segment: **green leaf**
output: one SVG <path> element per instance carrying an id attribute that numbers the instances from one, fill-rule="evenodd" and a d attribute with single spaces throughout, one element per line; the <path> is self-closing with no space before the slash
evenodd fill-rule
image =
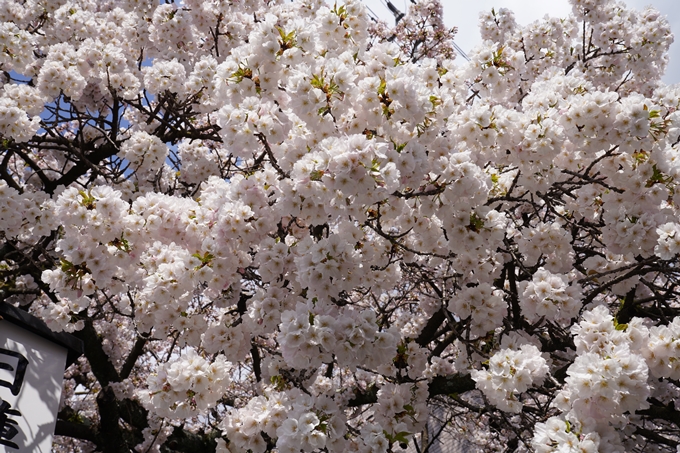
<path id="1" fill-rule="evenodd" d="M 82 199 L 80 204 L 89 210 L 95 209 L 96 205 L 96 199 L 92 196 L 90 192 L 85 192 L 83 189 L 78 192 Z"/>
<path id="2" fill-rule="evenodd" d="M 277 391 L 282 391 L 286 389 L 287 385 L 286 381 L 284 377 L 280 375 L 275 375 L 270 378 L 271 382 L 274 386 Z"/>
<path id="3" fill-rule="evenodd" d="M 196 268 L 198 269 L 210 265 L 215 256 L 210 253 L 211 252 L 205 252 L 204 256 L 197 252 L 197 253 L 192 254 L 192 257 L 194 257 L 198 259 L 201 263 L 202 264 Z"/>
<path id="4" fill-rule="evenodd" d="M 74 267 L 72 263 L 67 260 L 61 257 L 60 261 L 61 269 L 63 273 L 69 274 Z"/>
<path id="5" fill-rule="evenodd" d="M 124 238 L 124 233 L 122 233 L 120 238 L 117 238 L 107 244 L 115 247 L 119 250 L 129 253 L 131 250 L 131 248 L 128 241 Z"/>
<path id="6" fill-rule="evenodd" d="M 324 80 L 323 70 L 322 73 L 318 75 L 314 74 L 311 81 L 310 82 L 313 87 L 318 89 L 322 89 L 322 91 L 325 83 Z"/>
<path id="7" fill-rule="evenodd" d="M 408 443 L 408 440 L 406 436 L 407 436 L 411 433 L 405 432 L 399 432 L 394 436 L 394 440 L 400 443 Z"/>
<path id="8" fill-rule="evenodd" d="M 384 95 L 386 92 L 386 80 L 381 78 L 380 84 L 378 88 L 378 94 L 380 95 Z"/>
<path id="9" fill-rule="evenodd" d="M 383 431 L 383 433 L 387 439 L 391 444 L 394 443 L 407 444 L 408 440 L 407 436 L 411 434 L 410 433 L 405 431 L 399 432 L 393 435 L 389 434 L 387 431 Z"/>
<path id="10" fill-rule="evenodd" d="M 478 232 L 482 230 L 485 224 L 483 219 L 480 218 L 476 212 L 474 212 L 470 214 L 470 223 L 468 227 L 468 230 L 476 232 Z"/>
<path id="11" fill-rule="evenodd" d="M 400 144 L 394 143 L 393 142 L 396 151 L 399 153 L 400 153 L 404 150 L 407 145 L 407 143 Z"/>

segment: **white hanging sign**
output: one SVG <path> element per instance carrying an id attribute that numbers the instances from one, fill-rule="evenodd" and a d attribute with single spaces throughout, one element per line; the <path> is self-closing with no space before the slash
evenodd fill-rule
<path id="1" fill-rule="evenodd" d="M 66 345 L 55 342 L 64 337 L 50 331 L 39 321 L 24 312 L 15 319 L 10 318 L 16 309 L 9 311 L 6 307 L 0 314 L 4 319 L 0 319 L 0 452 L 11 453 L 49 453 L 52 449 L 52 442 L 62 390 L 64 372 L 67 362 L 67 355 L 72 352 Z"/>

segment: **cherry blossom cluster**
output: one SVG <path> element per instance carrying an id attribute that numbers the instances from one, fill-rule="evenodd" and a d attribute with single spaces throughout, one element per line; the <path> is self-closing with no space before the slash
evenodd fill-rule
<path id="1" fill-rule="evenodd" d="M 48 200 L 43 193 L 25 192 L 21 193 L 16 189 L 7 185 L 5 181 L 0 181 L 0 197 L 3 201 L 0 211 L 0 231 L 7 237 L 11 238 L 18 237 L 25 240 L 47 234 L 57 226 L 57 221 L 54 217 L 54 212 L 43 205 Z"/>
<path id="2" fill-rule="evenodd" d="M 137 452 L 149 452 L 160 453 L 160 447 L 168 438 L 174 429 L 172 425 L 164 423 L 164 419 L 159 417 L 149 418 L 149 426 L 142 431 L 144 441 L 134 447 Z"/>
<path id="3" fill-rule="evenodd" d="M 208 353 L 221 353 L 228 359 L 233 362 L 237 362 L 245 359 L 251 348 L 249 331 L 254 328 L 246 317 L 246 322 L 238 324 L 228 314 L 224 314 L 218 318 L 216 322 L 210 324 L 201 335 L 201 345 Z"/>
<path id="4" fill-rule="evenodd" d="M 412 435 L 422 430 L 427 420 L 428 411 L 426 402 L 427 394 L 426 382 L 422 381 L 417 385 L 407 384 L 385 384 L 378 393 L 378 402 L 375 408 L 375 421 L 382 427 L 387 435 L 392 438 L 401 437 L 401 442 L 406 441 L 406 435 Z"/>
<path id="5" fill-rule="evenodd" d="M 534 274 L 531 282 L 521 282 L 519 286 L 521 293 L 520 303 L 524 314 L 530 322 L 535 322 L 542 318 L 564 324 L 569 323 L 571 319 L 578 316 L 581 304 L 582 291 L 578 284 L 570 285 L 568 276 L 563 274 L 554 274 L 540 267 Z"/>
<path id="6" fill-rule="evenodd" d="M 680 333 L 680 218 L 680 89 L 660 83 L 672 37 L 667 20 L 650 8 L 638 13 L 613 0 L 571 0 L 572 15 L 520 25 L 506 8 L 481 15 L 482 42 L 465 62 L 454 59 L 452 31 L 444 28 L 440 1 L 418 0 L 392 28 L 371 22 L 362 1 L 271 0 L 153 2 L 132 0 L 0 1 L 0 297 L 41 317 L 51 329 L 69 331 L 92 345 L 68 373 L 58 428 L 83 438 L 58 440 L 61 451 L 121 451 L 101 441 L 101 433 L 115 432 L 138 451 L 186 450 L 186 440 L 223 452 L 389 452 L 426 446 L 437 417 L 447 421 L 441 430 L 489 452 L 498 446 L 531 445 L 535 451 L 643 451 L 652 442 L 665 452 L 680 439 L 670 427 L 677 421 Z"/>
<path id="7" fill-rule="evenodd" d="M 398 44 L 403 53 L 415 61 L 426 57 L 435 58 L 439 60 L 452 59 L 456 56 L 453 43 L 453 37 L 456 32 L 456 28 L 450 29 L 444 24 L 442 3 L 438 0 L 426 0 L 418 2 L 413 2 L 406 11 L 399 11 L 393 3 L 390 9 L 397 23 L 394 27 L 390 27 L 383 21 L 378 19 L 371 26 L 372 33 L 378 39 L 391 41 Z"/>
<path id="8" fill-rule="evenodd" d="M 40 124 L 40 118 L 38 115 L 42 110 L 44 105 L 44 101 L 39 90 L 35 88 L 24 85 L 18 85 L 10 84 L 4 86 L 2 95 L 0 95 L 0 132 L 3 136 L 10 137 L 17 141 L 22 142 L 26 141 L 37 132 Z"/>
<path id="9" fill-rule="evenodd" d="M 471 321 L 471 334 L 477 336 L 481 336 L 501 325 L 504 315 L 502 308 L 504 304 L 503 300 L 499 293 L 488 283 L 483 283 L 475 287 L 467 288 L 452 299 L 448 305 L 448 309 L 460 318 L 464 319 L 469 317 Z"/>
<path id="10" fill-rule="evenodd" d="M 185 419 L 204 412 L 215 405 L 225 392 L 230 382 L 229 375 L 229 365 L 223 357 L 219 356 L 211 363 L 189 348 L 185 350 L 180 357 L 159 367 L 156 374 L 149 377 L 147 390 L 140 391 L 140 399 L 145 406 L 153 408 L 159 417 L 168 417 L 174 419 Z"/>
<path id="11" fill-rule="evenodd" d="M 11 17 L 6 17 L 2 22 L 0 26 L 0 38 L 7 49 L 0 57 L 0 64 L 7 70 L 13 70 L 19 73 L 24 73 L 28 67 L 33 63 L 35 59 L 32 51 L 33 45 L 33 36 L 29 33 L 20 27 L 21 24 L 14 23 Z"/>
<path id="12" fill-rule="evenodd" d="M 570 429 L 575 430 L 579 435 L 578 443 L 583 441 L 603 452 L 623 451 L 620 431 L 626 424 L 628 417 L 636 411 L 648 407 L 647 398 L 650 394 L 649 369 L 644 357 L 638 353 L 644 345 L 646 329 L 639 319 L 635 322 L 619 328 L 606 307 L 601 305 L 584 312 L 581 322 L 572 327 L 577 356 L 568 369 L 565 386 L 559 391 L 553 404 L 564 414 L 541 428 L 538 424 L 534 439 L 534 447 L 542 451 L 559 451 L 548 447 L 561 445 L 558 441 L 558 436 L 570 438 Z M 573 428 L 563 429 L 566 422 L 573 424 Z"/>
<path id="13" fill-rule="evenodd" d="M 378 367 L 386 358 L 395 356 L 398 337 L 394 332 L 384 331 L 379 333 L 374 312 L 368 311 L 359 312 L 352 310 L 339 311 L 329 306 L 324 309 L 298 304 L 295 310 L 284 311 L 281 316 L 279 340 L 283 357 L 287 364 L 294 368 L 315 368 L 328 361 L 333 354 L 340 365 L 351 367 L 358 363 Z"/>
<path id="14" fill-rule="evenodd" d="M 594 453 L 599 452 L 600 438 L 598 432 L 591 432 L 583 433 L 578 425 L 556 417 L 552 417 L 544 423 L 536 423 L 534 439 L 532 446 L 537 453 L 550 453 L 558 451 L 562 448 L 568 448 L 574 451 L 580 451 L 586 453 Z"/>
<path id="15" fill-rule="evenodd" d="M 207 146 L 200 141 L 183 141 L 178 146 L 178 153 L 181 163 L 180 179 L 190 184 L 197 184 L 208 179 L 211 176 L 215 176 L 219 173 L 220 157 L 214 150 L 210 150 Z"/>
<path id="16" fill-rule="evenodd" d="M 229 451 L 245 451 L 250 450 L 263 453 L 266 449 L 266 443 L 260 434 L 263 432 L 275 438 L 277 431 L 287 418 L 287 413 L 290 407 L 287 395 L 282 393 L 270 393 L 269 395 L 256 397 L 249 400 L 245 407 L 234 411 L 225 419 L 224 428 L 229 440 Z"/>
<path id="17" fill-rule="evenodd" d="M 548 374 L 549 370 L 546 360 L 541 356 L 540 351 L 535 345 L 525 344 L 516 349 L 504 348 L 497 352 L 489 359 L 488 370 L 472 370 L 471 376 L 479 388 L 492 404 L 504 411 L 515 413 L 520 413 L 524 404 L 518 399 L 518 395 L 528 390 L 535 382 L 539 383 Z"/>
<path id="18" fill-rule="evenodd" d="M 283 392 L 272 391 L 263 396 L 252 398 L 245 407 L 231 412 L 223 424 L 229 440 L 229 451 L 236 452 L 246 451 L 265 452 L 267 444 L 262 434 L 278 439 L 277 446 L 282 452 L 296 453 L 301 449 L 312 451 L 316 449 L 326 448 L 332 452 L 342 452 L 346 447 L 346 441 L 343 436 L 346 432 L 345 418 L 337 413 L 338 405 L 333 398 L 323 394 L 315 396 L 306 395 L 296 389 Z"/>
<path id="19" fill-rule="evenodd" d="M 680 376 L 680 356 L 678 353 L 680 349 L 680 316 L 674 318 L 672 322 L 667 325 L 654 326 L 649 328 L 649 339 L 642 351 L 650 372 L 653 376 L 660 377 L 665 377 L 677 380 Z"/>
<path id="20" fill-rule="evenodd" d="M 187 77 L 185 67 L 175 59 L 168 61 L 160 62 L 149 67 L 144 67 L 144 84 L 147 91 L 152 94 L 159 94 L 168 91 L 182 95 L 184 94 L 184 83 Z M 172 5 L 163 5 L 172 8 Z"/>
<path id="21" fill-rule="evenodd" d="M 131 170 L 135 171 L 139 180 L 143 182 L 153 179 L 163 164 L 168 154 L 168 148 L 163 142 L 156 137 L 145 132 L 140 131 L 133 134 L 125 143 L 121 148 L 120 156 L 130 162 L 131 166 Z"/>
<path id="22" fill-rule="evenodd" d="M 657 256 L 662 259 L 667 260 L 671 259 L 679 253 L 680 253 L 680 226 L 676 223 L 666 223 L 659 226 L 656 231 L 658 235 L 658 244 L 655 246 L 654 251 Z"/>
<path id="23" fill-rule="evenodd" d="M 518 248 L 525 259 L 525 263 L 530 266 L 536 265 L 540 258 L 545 258 L 545 267 L 552 272 L 568 272 L 571 267 L 571 261 L 570 256 L 573 256 L 573 251 L 571 247 L 568 232 L 556 222 L 550 224 L 542 223 L 533 228 L 529 228 L 522 230 L 522 236 L 518 238 Z"/>

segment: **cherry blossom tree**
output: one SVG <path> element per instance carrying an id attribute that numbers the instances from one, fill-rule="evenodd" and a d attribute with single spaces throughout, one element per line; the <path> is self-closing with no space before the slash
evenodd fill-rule
<path id="1" fill-rule="evenodd" d="M 467 62 L 456 60 L 437 0 L 420 0 L 394 29 L 372 23 L 358 0 L 330 5 L 320 0 L 185 0 L 179 3 L 136 0 L 5 0 L 0 3 L 2 89 L 0 99 L 0 298 L 43 318 L 53 330 L 70 332 L 85 342 L 85 355 L 69 369 L 57 424 L 56 452 L 369 452 L 428 451 L 443 431 L 472 451 L 597 452 L 676 452 L 680 441 L 680 379 L 680 89 L 660 82 L 672 37 L 667 20 L 651 8 L 638 13 L 612 0 L 572 0 L 572 15 L 519 26 L 508 9 L 481 16 L 482 43 Z"/>

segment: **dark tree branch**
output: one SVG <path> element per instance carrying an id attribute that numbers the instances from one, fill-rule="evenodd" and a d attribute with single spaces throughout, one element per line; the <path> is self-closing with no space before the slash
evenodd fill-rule
<path id="1" fill-rule="evenodd" d="M 74 332 L 75 336 L 83 341 L 85 348 L 85 355 L 91 366 L 93 373 L 103 388 L 112 382 L 120 382 L 121 378 L 105 352 L 102 346 L 101 340 L 94 327 L 93 322 L 90 318 L 85 317 L 84 322 L 84 329 Z"/>
<path id="2" fill-rule="evenodd" d="M 430 398 L 440 395 L 457 395 L 476 389 L 476 384 L 472 379 L 469 374 L 458 374 L 447 376 L 436 376 L 428 386 Z M 366 390 L 355 389 L 354 397 L 349 401 L 349 407 L 355 407 L 368 404 L 373 404 L 377 402 L 377 395 L 379 388 L 374 385 L 370 385 Z"/>
<path id="3" fill-rule="evenodd" d="M 182 426 L 174 428 L 172 433 L 161 448 L 161 453 L 212 453 L 216 451 L 217 444 L 216 439 L 220 437 L 221 433 L 219 430 L 213 430 L 206 434 L 193 433 L 187 430 Z"/>
<path id="4" fill-rule="evenodd" d="M 137 338 L 134 345 L 123 366 L 120 372 L 120 379 L 126 379 L 130 374 L 139 356 L 143 354 L 145 345 L 148 341 L 148 335 L 146 336 L 142 335 Z"/>

